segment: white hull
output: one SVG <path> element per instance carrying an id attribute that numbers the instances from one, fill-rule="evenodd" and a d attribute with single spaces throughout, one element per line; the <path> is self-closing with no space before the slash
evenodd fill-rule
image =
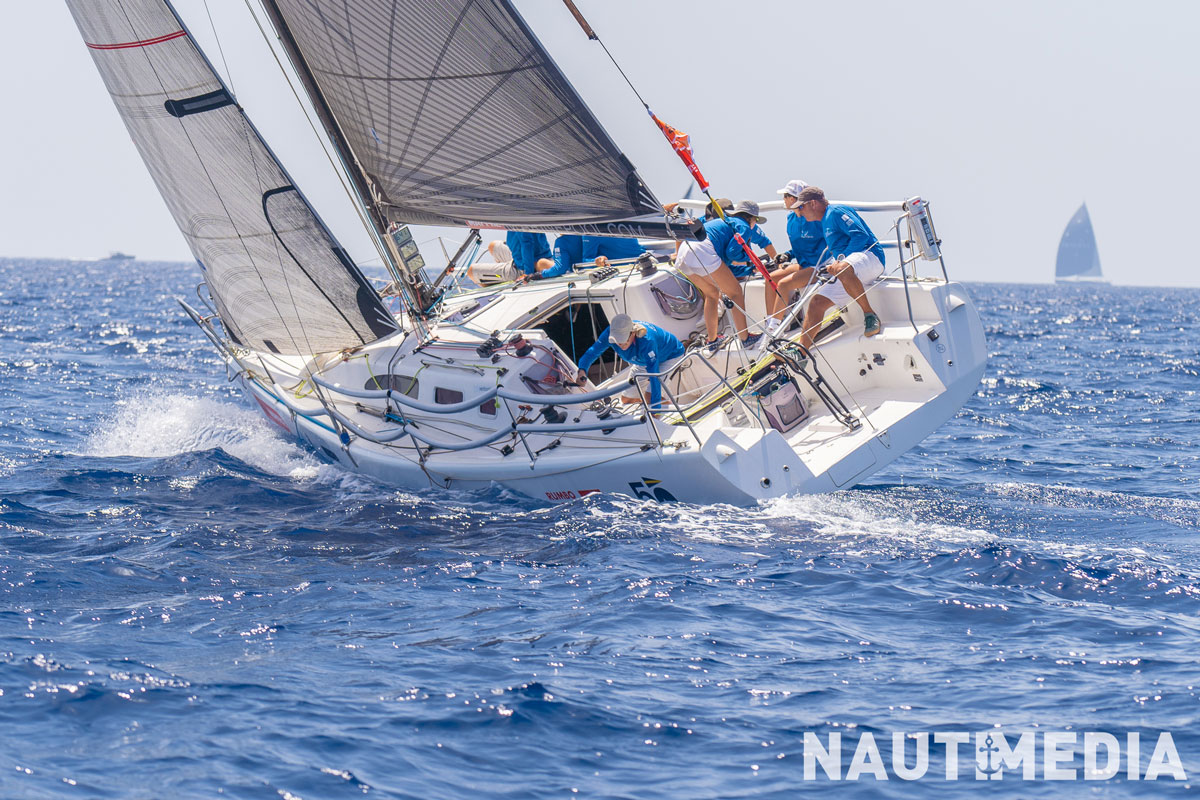
<path id="1" fill-rule="evenodd" d="M 482 335 L 461 326 L 433 330 L 440 340 L 414 351 L 415 337 L 377 342 L 345 361 L 321 362 L 319 385 L 301 381 L 304 365 L 264 353 L 229 365 L 246 391 L 274 424 L 348 468 L 397 487 L 470 489 L 499 485 L 532 497 L 565 502 L 600 490 L 659 500 L 746 505 L 780 495 L 834 491 L 854 486 L 892 462 L 957 413 L 979 384 L 987 360 L 982 327 L 972 301 L 960 285 L 937 280 L 904 283 L 895 277 L 871 288 L 871 302 L 884 320 L 884 333 L 869 339 L 862 335 L 861 312 L 850 308 L 847 324 L 815 348 L 820 368 L 861 424 L 854 431 L 839 422 L 808 387 L 803 387 L 811 416 L 795 428 L 782 433 L 743 411 L 748 406 L 728 398 L 685 424 L 679 415 L 663 414 L 646 420 L 641 406 L 620 406 L 611 418 L 628 426 L 599 431 L 593 413 L 567 403 L 571 395 L 546 395 L 570 416 L 556 428 L 520 403 L 498 398 L 495 416 L 487 417 L 476 408 L 441 416 L 396 406 L 392 419 L 379 418 L 384 401 L 340 395 L 333 387 L 360 393 L 390 362 L 395 372 L 416 373 L 420 385 L 411 401 L 428 403 L 439 389 L 454 393 L 450 400 L 475 397 L 493 381 L 519 393 L 528 384 L 517 383 L 519 363 L 506 355 L 495 364 L 473 352 Z M 492 327 L 487 313 L 503 315 L 535 303 L 548 310 L 569 281 L 565 280 L 506 290 L 477 323 L 481 332 Z M 655 280 L 632 275 L 588 287 L 593 300 L 608 283 L 621 281 L 621 290 L 608 293 L 636 318 L 652 319 L 652 308 L 635 302 Z M 454 443 L 509 432 L 498 441 L 464 450 L 431 449 L 409 436 L 378 442 L 405 428 L 420 435 Z M 764 353 L 745 355 L 736 344 L 709 361 L 730 379 Z M 686 394 L 689 380 L 708 374 L 695 364 L 675 380 L 676 394 Z M 762 302 L 762 283 L 747 287 L 750 316 Z M 653 322 L 675 326 L 680 335 L 698 323 L 664 318 Z M 590 421 L 594 428 L 564 435 L 561 427 Z M 549 352 L 555 345 L 527 330 L 528 338 Z M 338 419 L 323 414 L 318 392 L 338 413 Z M 914 328 L 907 315 L 908 301 L 912 303 Z M 625 385 L 622 375 L 608 384 Z"/>

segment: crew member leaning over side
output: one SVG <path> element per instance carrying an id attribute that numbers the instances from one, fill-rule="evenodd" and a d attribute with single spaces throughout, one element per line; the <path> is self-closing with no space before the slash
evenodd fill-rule
<path id="1" fill-rule="evenodd" d="M 795 178 L 777 193 L 782 195 L 785 207 L 789 210 L 786 229 L 791 249 L 781 255 L 781 262 L 790 262 L 785 266 L 770 273 L 779 288 L 779 294 L 768 292 L 766 305 L 768 316 L 765 324 L 770 331 L 776 330 L 788 308 L 791 295 L 796 291 L 803 291 L 811 282 L 815 270 L 825 253 L 826 247 L 822 220 L 808 221 L 802 215 L 798 206 L 800 193 L 809 185 L 805 182 Z"/>
<path id="2" fill-rule="evenodd" d="M 587 371 L 598 358 L 610 347 L 614 348 L 620 357 L 630 364 L 641 367 L 650 373 L 662 372 L 668 361 L 684 355 L 684 348 L 675 335 L 651 323 L 634 320 L 625 314 L 617 314 L 612 320 L 610 325 L 578 361 L 579 371 L 577 379 L 581 385 L 587 381 Z M 649 379 L 650 389 L 647 399 L 652 408 L 657 408 L 661 401 L 661 382 L 656 376 Z M 621 401 L 625 403 L 640 402 L 637 396 L 622 396 Z"/>
<path id="3" fill-rule="evenodd" d="M 704 224 L 705 236 L 703 241 L 682 241 L 678 243 L 675 260 L 676 267 L 687 276 L 704 297 L 704 316 L 708 346 L 717 347 L 722 339 L 718 336 L 720 294 L 725 294 L 734 304 L 731 310 L 737 335 L 747 350 L 757 346 L 763 334 L 750 334 L 744 310 L 745 302 L 743 287 L 724 260 L 733 238 L 733 227 L 725 219 L 713 218 Z"/>
<path id="4" fill-rule="evenodd" d="M 810 186 L 801 191 L 796 206 L 806 221 L 822 223 L 826 247 L 835 260 L 826 270 L 837 279 L 824 285 L 810 301 L 802 327 L 801 344 L 810 347 L 828 308 L 855 300 L 864 311 L 864 334 L 869 337 L 881 332 L 882 326 L 878 316 L 871 306 L 865 288 L 881 277 L 884 270 L 884 252 L 876 237 L 855 210 L 846 205 L 829 205 L 821 188 Z"/>

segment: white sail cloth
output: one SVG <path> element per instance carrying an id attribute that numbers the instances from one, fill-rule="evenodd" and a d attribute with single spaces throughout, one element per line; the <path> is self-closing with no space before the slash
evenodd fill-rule
<path id="1" fill-rule="evenodd" d="M 237 343 L 254 349 L 285 354 L 309 354 L 360 346 L 397 330 L 396 324 L 368 283 L 303 198 L 164 0 L 68 0 L 68 5 L 123 121 L 202 270 L 227 332 Z"/>

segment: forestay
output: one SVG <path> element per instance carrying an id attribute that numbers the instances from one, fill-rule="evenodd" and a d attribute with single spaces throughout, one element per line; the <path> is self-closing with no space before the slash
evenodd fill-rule
<path id="1" fill-rule="evenodd" d="M 626 235 L 687 236 L 686 227 L 665 227 L 662 208 L 508 0 L 265 0 L 264 4 L 301 75 L 316 84 L 307 87 L 327 107 L 350 155 L 369 181 L 373 202 L 388 221 L 535 230 L 567 230 Z"/>
<path id="2" fill-rule="evenodd" d="M 162 0 L 68 0 L 68 5 L 130 135 L 202 269 L 225 327 L 237 343 L 255 349 L 285 354 L 310 354 L 359 346 L 398 330 L 392 316 L 289 178 L 195 44 L 172 9 Z"/>

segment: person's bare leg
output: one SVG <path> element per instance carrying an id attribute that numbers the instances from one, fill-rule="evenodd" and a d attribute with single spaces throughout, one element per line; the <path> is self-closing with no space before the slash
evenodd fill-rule
<path id="1" fill-rule="evenodd" d="M 820 295 L 814 295 L 810 301 L 802 323 L 801 344 L 806 348 L 811 348 L 816 335 L 819 331 L 826 312 L 834 305 L 830 299 Z"/>
<path id="2" fill-rule="evenodd" d="M 711 341 L 716 338 L 718 329 L 720 292 L 709 276 L 691 274 L 687 276 L 704 297 L 704 319 L 706 330 L 706 340 Z"/>
<path id="3" fill-rule="evenodd" d="M 841 283 L 849 295 L 857 301 L 864 313 L 875 313 L 870 305 L 865 289 L 851 266 L 844 261 L 834 265 L 829 270 Z"/>
<path id="4" fill-rule="evenodd" d="M 710 275 L 719 290 L 733 301 L 734 305 L 731 310 L 733 315 L 735 326 L 735 331 L 739 339 L 745 339 L 748 333 L 747 329 L 748 325 L 744 311 L 745 303 L 744 293 L 741 284 L 726 265 L 722 264 L 717 270 Z"/>
<path id="5" fill-rule="evenodd" d="M 809 284 L 814 269 L 810 267 L 798 270 L 787 276 L 778 282 L 781 298 L 789 298 L 792 292 L 801 290 Z M 789 307 L 785 300 L 779 300 L 777 310 L 770 315 L 780 322 Z"/>
<path id="6" fill-rule="evenodd" d="M 782 302 L 780 295 L 787 297 L 780 285 L 780 292 L 778 296 L 774 291 L 771 291 L 769 285 L 765 291 L 765 304 L 768 317 L 773 317 L 775 313 L 778 309 L 778 305 Z M 778 285 L 789 275 L 794 272 L 797 265 L 788 265 L 790 266 L 773 271 L 769 273 L 771 280 Z"/>

